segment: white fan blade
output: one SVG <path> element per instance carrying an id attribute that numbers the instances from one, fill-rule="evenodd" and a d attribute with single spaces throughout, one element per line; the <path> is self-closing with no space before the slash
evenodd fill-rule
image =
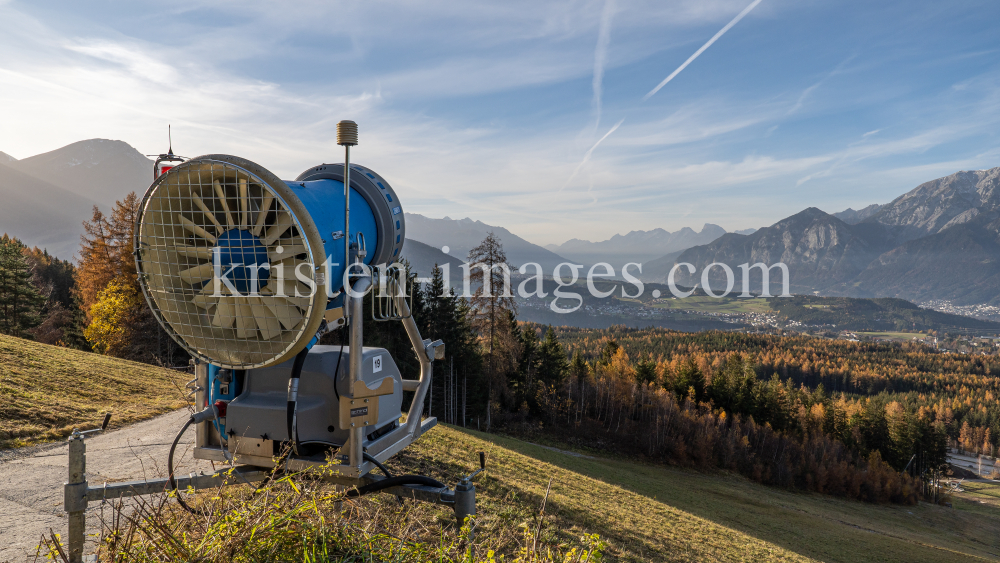
<path id="1" fill-rule="evenodd" d="M 207 284 L 202 289 L 199 294 L 192 299 L 192 303 L 201 308 L 208 310 L 220 299 L 217 297 L 213 296 L 214 290 L 213 284 Z"/>
<path id="2" fill-rule="evenodd" d="M 208 247 L 198 247 L 178 245 L 173 247 L 172 250 L 183 256 L 192 257 L 207 260 L 212 260 L 212 248 Z"/>
<path id="3" fill-rule="evenodd" d="M 181 280 L 189 284 L 199 283 L 212 278 L 213 277 L 214 267 L 212 263 L 206 263 L 181 271 L 179 275 Z"/>
<path id="4" fill-rule="evenodd" d="M 220 298 L 217 309 L 212 321 L 213 325 L 223 328 L 231 328 L 237 315 L 235 297 L 226 295 Z"/>
<path id="5" fill-rule="evenodd" d="M 277 318 L 286 329 L 292 329 L 302 320 L 303 316 L 301 312 L 294 306 L 288 303 L 285 299 L 272 296 L 261 296 L 261 301 Z"/>
<path id="6" fill-rule="evenodd" d="M 278 299 L 282 299 L 299 308 L 304 310 L 308 308 L 310 299 L 309 294 L 309 288 L 302 283 L 289 281 L 282 284 L 283 294 L 278 294 L 278 284 L 277 280 L 271 280 L 266 287 L 261 290 L 260 294 L 266 296 L 272 296 Z"/>
<path id="7" fill-rule="evenodd" d="M 290 244 L 285 244 L 274 247 L 268 251 L 270 261 L 273 262 L 281 261 L 301 254 L 307 253 L 307 249 L 304 245 Z"/>
<path id="8" fill-rule="evenodd" d="M 246 179 L 239 179 L 239 188 L 240 220 L 240 228 L 245 230 L 248 225 L 248 221 L 249 203 L 247 181 Z"/>
<path id="9" fill-rule="evenodd" d="M 215 225 L 217 232 L 222 233 L 225 229 L 219 222 L 212 211 L 208 209 L 208 208 L 202 199 L 196 194 L 192 194 L 192 200 L 196 205 L 211 222 Z"/>
<path id="10" fill-rule="evenodd" d="M 282 332 L 280 321 L 263 302 L 260 297 L 250 297 L 249 301 L 257 326 L 261 333 L 261 339 L 268 340 L 278 335 Z"/>
<path id="11" fill-rule="evenodd" d="M 178 213 L 179 220 L 184 229 L 211 242 L 211 243 L 215 244 L 217 241 L 216 237 L 207 232 L 206 230 L 196 224 L 186 217 Z"/>
<path id="12" fill-rule="evenodd" d="M 290 227 L 294 225 L 294 222 L 289 213 L 285 211 L 280 211 L 277 215 L 276 222 L 268 228 L 265 236 L 261 241 L 265 246 L 269 247 Z"/>
<path id="13" fill-rule="evenodd" d="M 262 230 L 267 216 L 274 198 L 272 193 L 266 189 L 264 189 L 265 193 L 260 209 L 257 216 L 256 223 L 252 232 L 255 236 L 259 236 Z"/>
<path id="14" fill-rule="evenodd" d="M 300 265 L 306 264 L 307 266 L 301 269 L 302 272 L 307 274 L 312 271 L 312 268 L 308 267 L 308 262 L 296 259 L 292 256 L 288 256 L 287 258 L 279 260 L 270 260 L 272 273 L 278 271 L 275 267 L 276 264 L 281 264 L 281 278 L 290 282 L 293 281 L 298 281 L 295 274 Z"/>
<path id="15" fill-rule="evenodd" d="M 228 205 L 225 192 L 219 180 L 214 180 L 213 185 L 218 198 L 225 213 L 228 227 L 231 228 L 236 227 Z"/>
<path id="16" fill-rule="evenodd" d="M 237 314 L 235 319 L 237 335 L 238 338 L 250 338 L 256 335 L 257 324 L 254 318 L 253 311 L 246 297 L 241 298 L 237 298 L 236 307 Z"/>

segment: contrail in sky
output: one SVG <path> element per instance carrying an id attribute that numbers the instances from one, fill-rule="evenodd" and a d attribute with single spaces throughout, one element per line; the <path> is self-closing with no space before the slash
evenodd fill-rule
<path id="1" fill-rule="evenodd" d="M 602 108 L 602 85 L 608 45 L 610 41 L 610 26 L 614 11 L 615 0 L 606 0 L 599 24 L 598 39 L 595 51 L 594 68 L 592 84 L 593 92 L 592 108 L 595 118 L 593 129 L 595 134 L 600 123 Z"/>
<path id="2" fill-rule="evenodd" d="M 595 149 L 623 123 L 624 118 L 618 122 L 593 145 L 585 154 L 583 159 L 566 182 L 560 189 L 559 192 L 566 188 L 569 184 L 587 163 Z"/>
<path id="3" fill-rule="evenodd" d="M 701 47 L 673 72 L 642 98 L 644 101 L 650 98 L 683 70 L 701 54 L 761 2 L 761 0 L 755 0 L 718 32 Z"/>

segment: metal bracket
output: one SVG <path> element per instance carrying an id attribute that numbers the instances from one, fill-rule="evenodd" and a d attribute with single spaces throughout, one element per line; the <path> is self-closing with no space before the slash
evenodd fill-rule
<path id="1" fill-rule="evenodd" d="M 88 490 L 88 483 L 84 481 L 79 483 L 65 483 L 64 488 L 64 510 L 67 512 L 77 512 L 86 510 L 88 502 L 87 496 Z"/>
<path id="2" fill-rule="evenodd" d="M 445 344 L 441 339 L 431 342 L 424 341 L 425 343 L 425 352 L 429 360 L 443 360 L 445 357 Z"/>
<path id="3" fill-rule="evenodd" d="M 379 415 L 379 402 L 378 397 L 392 394 L 394 390 L 394 380 L 390 377 L 385 377 L 375 389 L 368 388 L 363 381 L 355 382 L 351 395 L 342 395 L 341 400 L 339 423 L 341 428 L 348 428 L 369 426 L 377 423 Z"/>

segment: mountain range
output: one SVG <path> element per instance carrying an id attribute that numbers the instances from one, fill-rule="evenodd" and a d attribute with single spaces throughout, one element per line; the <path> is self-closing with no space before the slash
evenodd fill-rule
<path id="1" fill-rule="evenodd" d="M 832 215 L 812 207 L 747 236 L 729 233 L 708 244 L 690 248 L 679 254 L 674 262 L 693 264 L 697 272 L 692 275 L 678 268 L 677 283 L 699 283 L 703 269 L 713 262 L 724 262 L 734 270 L 739 284 L 738 264 L 763 262 L 769 265 L 782 261 L 789 268 L 791 293 L 815 293 L 820 295 L 862 297 L 896 297 L 918 302 L 934 299 L 948 300 L 957 305 L 1000 304 L 1000 167 L 987 170 L 963 171 L 921 184 L 887 204 L 870 206 L 858 211 L 849 209 Z M 715 292 L 726 282 L 722 268 L 712 268 L 709 278 Z M 771 271 L 771 294 L 780 280 L 778 270 Z M 760 291 L 759 276 L 751 276 L 751 291 Z"/>
<path id="2" fill-rule="evenodd" d="M 439 249 L 448 248 L 447 254 L 465 262 L 471 249 L 478 245 L 491 231 L 500 239 L 510 264 L 516 267 L 528 262 L 538 263 L 549 273 L 560 263 L 568 260 L 543 247 L 531 243 L 501 227 L 488 225 L 482 222 L 468 218 L 455 220 L 448 217 L 440 219 L 429 218 L 420 214 L 406 213 L 406 234 L 408 241 L 415 240 Z"/>
<path id="3" fill-rule="evenodd" d="M 699 233 L 687 226 L 673 233 L 660 228 L 647 231 L 632 231 L 623 235 L 617 234 L 605 241 L 593 242 L 574 238 L 560 245 L 545 245 L 547 249 L 582 264 L 592 264 L 602 262 L 610 263 L 617 268 L 629 262 L 644 263 L 678 251 L 699 245 L 710 243 L 726 233 L 724 228 L 707 222 Z"/>
<path id="4" fill-rule="evenodd" d="M 5 203 L 0 208 L 0 230 L 18 238 L 30 246 L 46 248 L 51 254 L 66 258 L 72 258 L 79 247 L 83 221 L 90 219 L 95 205 L 106 211 L 131 191 L 142 194 L 152 181 L 152 162 L 125 142 L 116 140 L 92 139 L 71 144 L 55 150 L 20 160 L 0 152 L 0 191 Z"/>
<path id="5" fill-rule="evenodd" d="M 792 293 L 856 297 L 896 297 L 918 302 L 934 299 L 951 300 L 955 305 L 1000 304 L 1000 167 L 987 170 L 964 171 L 926 182 L 890 202 L 829 214 L 813 206 L 759 230 L 727 233 L 717 225 L 705 224 L 699 233 L 691 229 L 634 231 L 597 242 L 576 239 L 546 247 L 535 245 L 504 228 L 469 219 L 436 219 L 417 214 L 406 214 L 408 243 L 403 252 L 422 276 L 427 276 L 435 263 L 452 263 L 452 278 L 470 250 L 491 232 L 499 236 L 511 265 L 538 262 L 548 274 L 561 262 L 571 261 L 587 265 L 606 260 L 619 269 L 624 262 L 643 262 L 643 281 L 661 283 L 676 262 L 693 263 L 696 274 L 680 270 L 675 280 L 682 285 L 699 284 L 702 270 L 714 261 L 729 264 L 740 283 L 739 263 L 785 263 L 789 270 Z M 0 151 L 0 230 L 60 257 L 72 258 L 78 248 L 83 221 L 91 217 L 94 205 L 106 210 L 132 190 L 142 194 L 152 179 L 152 161 L 123 141 L 92 139 L 20 160 Z M 714 288 L 725 282 L 722 269 L 715 267 L 709 276 Z M 751 291 L 761 290 L 759 275 L 751 276 Z M 779 286 L 778 272 L 772 270 L 772 289 Z"/>

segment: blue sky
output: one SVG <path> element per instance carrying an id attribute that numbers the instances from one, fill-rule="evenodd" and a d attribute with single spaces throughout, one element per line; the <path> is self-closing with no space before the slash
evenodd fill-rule
<path id="1" fill-rule="evenodd" d="M 147 154 L 164 149 L 166 123 L 174 124 L 175 151 L 189 156 L 220 151 L 249 158 L 287 178 L 314 164 L 342 158 L 334 142 L 336 121 L 354 118 L 362 133 L 354 159 L 376 169 L 394 184 L 407 210 L 435 217 L 468 217 L 503 226 L 536 243 L 560 243 L 571 238 L 598 240 L 637 229 L 694 227 L 710 221 L 731 230 L 768 225 L 809 205 L 832 211 L 888 201 L 925 181 L 957 171 L 1000 166 L 1000 37 L 995 28 L 1000 11 L 998 2 L 844 1 L 764 0 L 648 100 L 642 98 L 750 4 L 750 0 L 505 2 L 170 2 L 0 2 L 0 150 L 21 158 L 90 137 L 122 139 Z"/>

